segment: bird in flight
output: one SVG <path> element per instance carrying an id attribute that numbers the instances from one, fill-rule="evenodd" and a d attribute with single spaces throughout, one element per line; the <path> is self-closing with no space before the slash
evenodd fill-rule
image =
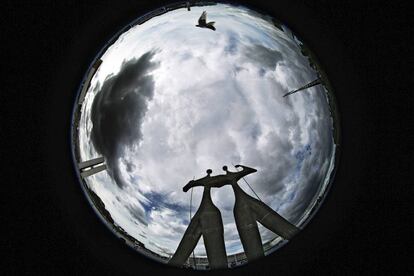
<path id="1" fill-rule="evenodd" d="M 214 23 L 216 22 L 206 22 L 206 18 L 207 14 L 204 10 L 198 21 L 198 25 L 196 25 L 197 27 L 204 28 L 208 28 L 213 30 L 214 31 L 217 29 L 214 27 Z"/>

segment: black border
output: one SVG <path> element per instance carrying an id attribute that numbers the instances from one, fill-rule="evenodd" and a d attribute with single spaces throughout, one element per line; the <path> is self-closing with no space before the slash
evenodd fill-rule
<path id="1" fill-rule="evenodd" d="M 353 3 L 346 1 L 336 2 L 320 0 L 308 1 L 242 1 L 242 4 L 270 13 L 284 22 L 316 53 L 334 88 L 341 116 L 342 142 L 342 156 L 333 185 L 325 201 L 313 219 L 297 237 L 272 255 L 242 267 L 223 272 L 227 274 L 278 274 L 283 275 L 322 274 L 349 274 L 406 275 L 414 269 L 409 265 L 410 239 L 412 232 L 412 215 L 410 205 L 412 190 L 408 173 L 410 167 L 412 131 L 409 119 L 412 109 L 404 106 L 413 98 L 401 77 L 408 66 L 407 40 L 409 25 L 408 3 L 401 1 L 372 3 L 368 1 Z M 163 266 L 140 255 L 119 242 L 111 232 L 104 227 L 88 203 L 77 183 L 72 167 L 69 138 L 72 106 L 75 100 L 75 91 L 94 56 L 117 31 L 136 17 L 161 5 L 161 1 L 133 1 L 121 0 L 116 2 L 104 1 L 91 1 L 87 3 L 49 2 L 27 4 L 6 2 L 4 6 L 2 56 L 7 72 L 1 97 L 2 125 L 2 158 L 8 162 L 2 169 L 4 192 L 1 201 L 3 226 L 2 247 L 7 256 L 2 271 L 8 274 L 105 274 L 156 274 L 161 273 L 194 274 L 195 272 Z"/>

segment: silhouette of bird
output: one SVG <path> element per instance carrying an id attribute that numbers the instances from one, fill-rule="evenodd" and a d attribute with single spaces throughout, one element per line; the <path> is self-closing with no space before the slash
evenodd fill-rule
<path id="1" fill-rule="evenodd" d="M 214 31 L 217 29 L 214 27 L 214 23 L 216 22 L 206 22 L 206 18 L 207 14 L 204 10 L 198 21 L 198 25 L 195 26 L 197 27 L 204 28 L 208 28 Z"/>

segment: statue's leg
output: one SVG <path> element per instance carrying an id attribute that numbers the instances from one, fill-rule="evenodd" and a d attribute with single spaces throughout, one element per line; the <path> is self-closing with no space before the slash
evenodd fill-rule
<path id="1" fill-rule="evenodd" d="M 236 201 L 234 212 L 235 220 L 238 231 L 240 238 L 242 244 L 246 255 L 249 262 L 264 256 L 264 252 L 261 238 L 256 221 L 254 215 L 249 207 L 248 203 L 243 200 L 239 200 L 239 202 Z"/>
<path id="2" fill-rule="evenodd" d="M 168 263 L 172 265 L 179 266 L 181 267 L 185 263 L 197 244 L 197 243 L 201 236 L 201 227 L 198 215 L 194 216 L 186 230 L 180 243 L 177 249 L 172 257 Z"/>
<path id="3" fill-rule="evenodd" d="M 288 221 L 268 206 L 262 202 L 253 198 L 249 199 L 251 208 L 255 216 L 256 220 L 260 222 L 264 226 L 278 235 L 285 239 L 291 239 L 300 229 Z"/>
<path id="4" fill-rule="evenodd" d="M 209 262 L 210 267 L 213 269 L 224 268 L 228 268 L 227 256 L 225 248 L 223 224 L 220 212 L 217 210 L 219 212 L 209 212 L 201 217 L 205 221 L 201 221 L 202 227 L 202 233 L 207 255 Z"/>

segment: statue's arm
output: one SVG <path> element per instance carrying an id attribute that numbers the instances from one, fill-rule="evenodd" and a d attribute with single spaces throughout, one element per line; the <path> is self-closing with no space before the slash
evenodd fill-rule
<path id="1" fill-rule="evenodd" d="M 242 168 L 242 171 L 240 171 L 237 173 L 240 178 L 252 173 L 257 172 L 257 170 L 253 168 L 247 166 L 241 165 L 237 165 L 234 167 L 238 168 Z"/>
<path id="2" fill-rule="evenodd" d="M 186 192 L 190 189 L 197 186 L 207 187 L 207 185 L 210 181 L 211 177 L 208 175 L 204 177 L 196 180 L 192 180 L 187 183 L 183 188 L 183 191 Z"/>
<path id="3" fill-rule="evenodd" d="M 231 182 L 226 175 L 216 175 L 218 176 L 209 177 L 209 176 L 196 180 L 191 180 L 188 184 L 183 187 L 183 191 L 186 192 L 191 188 L 198 186 L 200 186 L 208 188 L 217 187 L 221 187 L 227 184 L 230 184 Z"/>
<path id="4" fill-rule="evenodd" d="M 210 187 L 211 188 L 213 187 L 218 188 L 231 183 L 231 181 L 227 175 L 218 175 L 210 178 L 208 183 L 206 183 L 206 187 Z"/>

